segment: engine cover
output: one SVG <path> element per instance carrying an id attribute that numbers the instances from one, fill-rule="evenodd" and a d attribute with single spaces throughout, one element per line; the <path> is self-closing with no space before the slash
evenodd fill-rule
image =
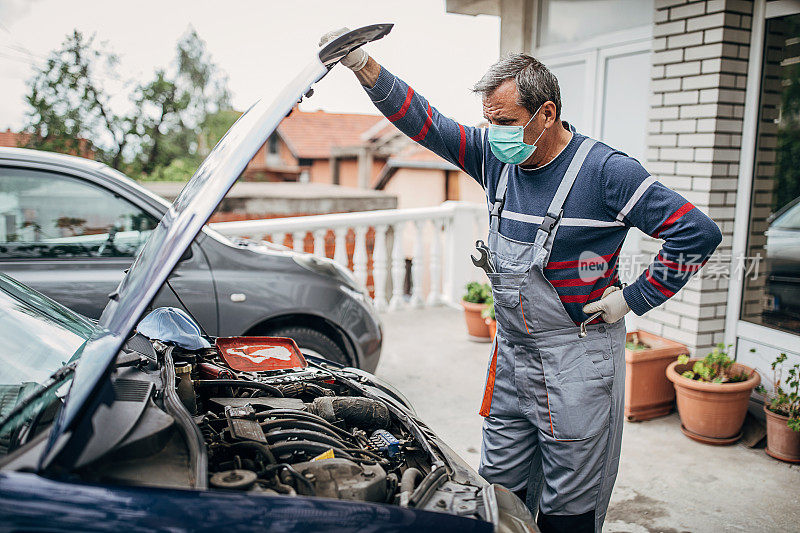
<path id="1" fill-rule="evenodd" d="M 309 480 L 314 487 L 316 496 L 358 501 L 386 502 L 387 497 L 387 474 L 380 465 L 360 465 L 347 459 L 339 458 L 330 458 L 294 464 L 293 468 Z"/>

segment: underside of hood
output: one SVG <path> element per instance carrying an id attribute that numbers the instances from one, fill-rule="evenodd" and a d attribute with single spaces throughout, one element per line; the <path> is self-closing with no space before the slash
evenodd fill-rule
<path id="1" fill-rule="evenodd" d="M 366 43 L 383 37 L 391 30 L 392 24 L 378 24 L 357 29 L 339 37 L 321 49 L 272 102 L 258 101 L 240 117 L 203 162 L 183 189 L 139 253 L 129 271 L 116 290 L 109 295 L 109 301 L 99 320 L 104 331 L 88 341 L 82 358 L 76 369 L 72 385 L 52 430 L 46 450 L 40 461 L 40 471 L 53 466 L 67 467 L 76 454 L 75 447 L 86 440 L 91 427 L 88 422 L 98 405 L 113 400 L 108 376 L 117 353 L 191 243 L 257 151 L 302 97 L 311 94 L 311 86 L 324 77 L 335 64 L 350 52 Z"/>

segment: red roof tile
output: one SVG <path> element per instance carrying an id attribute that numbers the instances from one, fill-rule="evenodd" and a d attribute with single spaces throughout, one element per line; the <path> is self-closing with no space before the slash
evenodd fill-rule
<path id="1" fill-rule="evenodd" d="M 332 147 L 349 147 L 362 145 L 361 134 L 380 121 L 384 117 L 377 115 L 334 113 L 328 113 L 323 111 L 305 112 L 296 108 L 293 112 L 281 122 L 278 131 L 297 158 L 329 158 Z"/>
<path id="2" fill-rule="evenodd" d="M 19 147 L 23 145 L 27 142 L 29 136 L 28 134 L 12 132 L 9 128 L 5 131 L 0 131 L 0 147 Z"/>

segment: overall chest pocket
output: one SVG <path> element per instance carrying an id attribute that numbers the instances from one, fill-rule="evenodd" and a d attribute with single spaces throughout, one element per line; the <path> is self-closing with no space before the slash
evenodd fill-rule
<path id="1" fill-rule="evenodd" d="M 508 308 L 513 308 L 519 305 L 520 301 L 520 288 L 527 276 L 527 272 L 522 272 L 518 273 L 512 272 L 503 272 L 499 273 L 489 273 L 487 275 L 491 283 L 494 302 L 497 305 Z"/>
<path id="2" fill-rule="evenodd" d="M 606 337 L 588 342 L 578 341 L 560 346 L 539 348 L 541 354 L 545 379 L 547 408 L 553 437 L 558 440 L 582 440 L 595 436 L 604 430 L 609 424 L 612 402 L 611 389 L 614 377 L 613 358 L 610 357 L 610 349 Z"/>

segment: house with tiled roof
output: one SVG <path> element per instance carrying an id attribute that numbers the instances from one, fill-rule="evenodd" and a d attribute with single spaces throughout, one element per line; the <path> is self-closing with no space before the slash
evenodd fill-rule
<path id="1" fill-rule="evenodd" d="M 242 175 L 246 181 L 293 181 L 336 185 L 386 191 L 397 196 L 399 207 L 417 207 L 437 205 L 447 200 L 483 201 L 483 191 L 474 180 L 453 165 L 408 139 L 387 120 L 380 115 L 302 111 L 296 107 L 255 155 Z"/>
<path id="2" fill-rule="evenodd" d="M 390 155 L 372 184 L 372 188 L 394 194 L 398 199 L 398 207 L 404 208 L 434 206 L 449 200 L 476 202 L 481 203 L 485 201 L 483 189 L 475 180 L 455 166 L 427 149 L 409 139 L 393 126 L 388 120 L 384 119 L 383 128 L 372 138 L 365 141 L 365 145 L 375 150 L 381 150 Z"/>
<path id="3" fill-rule="evenodd" d="M 378 115 L 343 113 L 330 113 L 322 111 L 306 112 L 296 107 L 281 123 L 278 128 L 254 156 L 243 175 L 246 180 L 273 181 L 293 181 L 332 184 L 354 187 L 368 188 L 385 163 L 385 157 L 377 157 L 370 161 L 364 160 L 370 156 L 353 148 L 362 145 L 362 135 L 383 119 Z M 359 167 L 364 174 L 359 179 Z"/>
<path id="4" fill-rule="evenodd" d="M 23 132 L 14 132 L 7 128 L 6 131 L 0 131 L 0 147 L 25 147 L 30 138 L 30 134 Z M 73 153 L 70 155 L 78 155 L 90 159 L 94 159 L 95 153 L 87 139 L 80 139 L 80 149 L 78 154 Z"/>

